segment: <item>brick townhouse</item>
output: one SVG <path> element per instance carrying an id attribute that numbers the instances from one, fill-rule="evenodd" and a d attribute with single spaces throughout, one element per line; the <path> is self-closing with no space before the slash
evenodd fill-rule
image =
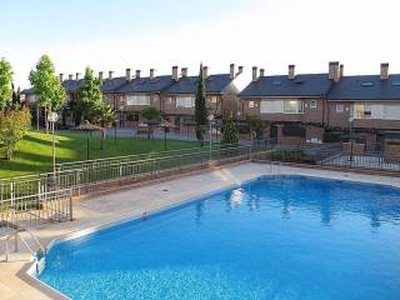
<path id="1" fill-rule="evenodd" d="M 175 125 L 175 130 L 184 133 L 193 133 L 195 129 L 194 124 L 195 95 L 198 84 L 198 76 L 187 76 L 188 68 L 181 68 L 181 77 L 172 85 L 162 93 L 162 105 L 161 109 L 169 121 Z M 216 120 L 215 122 L 220 124 L 223 116 L 231 116 L 236 112 L 238 100 L 237 95 L 239 91 L 235 84 L 235 79 L 242 73 L 243 68 L 239 67 L 237 72 L 235 72 L 235 64 L 230 64 L 230 73 L 209 75 L 208 67 L 203 67 L 203 74 L 205 79 L 206 93 L 206 106 L 210 115 L 213 115 Z"/>
<path id="2" fill-rule="evenodd" d="M 266 130 L 265 137 L 282 144 L 319 144 L 323 142 L 323 138 L 326 121 L 326 106 L 327 96 L 332 86 L 340 80 L 343 68 L 339 66 L 339 62 L 330 62 L 328 73 L 316 74 L 295 74 L 295 65 L 289 65 L 287 75 L 274 75 L 266 76 L 264 69 L 260 69 L 259 75 L 256 67 L 253 67 L 252 74 L 252 81 L 239 95 L 241 102 L 241 109 L 243 118 L 246 114 L 255 115 L 268 122 L 269 126 Z"/>
<path id="3" fill-rule="evenodd" d="M 172 75 L 155 76 L 155 70 L 150 68 L 150 73 L 148 77 L 141 77 L 141 70 L 136 70 L 134 79 L 130 79 L 130 69 L 126 69 L 126 83 L 118 88 L 114 89 L 113 93 L 120 96 L 120 108 L 124 110 L 124 114 L 126 114 L 130 125 L 136 125 L 136 123 L 140 118 L 139 113 L 144 107 L 153 106 L 163 112 L 162 98 L 161 95 L 163 91 L 172 85 L 178 80 L 177 75 L 177 67 L 172 67 Z"/>
<path id="4" fill-rule="evenodd" d="M 105 101 L 116 111 L 120 127 L 136 126 L 139 119 L 140 110 L 147 106 L 156 106 L 169 121 L 175 125 L 175 130 L 185 132 L 194 130 L 194 102 L 198 81 L 198 76 L 188 76 L 188 68 L 182 68 L 180 78 L 178 72 L 178 66 L 173 66 L 171 75 L 155 76 L 155 70 L 151 68 L 149 76 L 142 78 L 140 70 L 136 70 L 135 75 L 131 76 L 131 69 L 126 69 L 126 76 L 113 77 L 113 72 L 109 71 L 108 78 L 103 79 L 103 72 L 99 72 L 98 77 L 104 81 L 101 88 Z M 214 115 L 217 120 L 223 116 L 232 115 L 237 109 L 238 100 L 237 95 L 239 91 L 235 85 L 235 80 L 242 72 L 243 68 L 239 67 L 236 73 L 234 64 L 230 64 L 230 73 L 209 75 L 207 66 L 203 68 L 206 86 L 207 107 L 210 114 Z M 79 121 L 74 113 L 74 108 L 79 96 L 79 89 L 83 79 L 78 78 L 80 73 L 76 73 L 75 79 L 71 74 L 67 80 L 62 80 L 64 75 L 60 74 L 60 79 L 66 91 L 67 95 L 62 121 L 64 125 L 75 125 Z M 35 101 L 33 89 L 23 90 L 25 96 L 31 104 Z"/>
<path id="5" fill-rule="evenodd" d="M 400 74 L 389 74 L 389 64 L 383 63 L 380 68 L 380 75 L 345 76 L 333 86 L 328 96 L 327 107 L 327 128 L 334 130 L 345 131 L 351 128 L 354 133 L 357 140 L 357 152 L 389 151 L 391 147 L 393 150 L 400 140 Z"/>

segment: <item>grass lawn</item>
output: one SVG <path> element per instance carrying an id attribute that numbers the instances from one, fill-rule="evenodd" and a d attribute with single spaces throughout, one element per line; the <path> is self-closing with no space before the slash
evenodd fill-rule
<path id="1" fill-rule="evenodd" d="M 0 178 L 14 176 L 52 171 L 52 135 L 39 132 L 31 131 L 20 143 L 12 161 L 6 161 L 0 158 Z M 104 150 L 100 150 L 100 138 L 97 133 L 93 133 L 90 137 L 90 159 L 143 153 L 164 151 L 164 139 L 154 139 L 127 137 L 118 137 L 115 144 L 114 136 L 109 136 L 106 138 Z M 85 160 L 87 155 L 87 137 L 86 133 L 63 132 L 56 135 L 56 153 L 57 163 L 70 161 Z M 173 140 L 168 139 L 167 144 L 168 150 L 198 147 L 198 143 L 194 142 Z"/>

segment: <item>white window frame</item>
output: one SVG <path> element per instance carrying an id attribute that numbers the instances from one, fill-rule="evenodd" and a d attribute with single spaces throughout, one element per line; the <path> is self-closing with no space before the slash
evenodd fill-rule
<path id="1" fill-rule="evenodd" d="M 317 107 L 317 100 L 311 100 L 310 103 L 310 108 L 312 109 L 316 109 Z"/>
<path id="2" fill-rule="evenodd" d="M 177 96 L 176 99 L 175 104 L 176 102 L 176 108 L 193 108 L 195 105 L 195 97 L 193 96 Z"/>
<path id="3" fill-rule="evenodd" d="M 284 100 L 284 106 L 283 113 L 288 114 L 303 114 L 304 112 L 304 101 L 300 100 Z"/>
<path id="4" fill-rule="evenodd" d="M 146 106 L 150 105 L 151 101 L 150 96 L 148 95 L 128 95 L 126 98 L 126 105 L 129 106 Z"/>
<path id="5" fill-rule="evenodd" d="M 344 104 L 336 104 L 335 109 L 336 113 L 343 113 L 344 111 Z"/>
<path id="6" fill-rule="evenodd" d="M 216 96 L 209 96 L 209 101 L 210 103 L 214 103 L 214 104 L 218 102 L 218 97 Z"/>

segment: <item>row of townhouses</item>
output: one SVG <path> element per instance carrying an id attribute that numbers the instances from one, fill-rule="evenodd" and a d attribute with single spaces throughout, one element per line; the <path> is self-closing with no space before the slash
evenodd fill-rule
<path id="1" fill-rule="evenodd" d="M 132 77 L 131 69 L 126 69 L 126 75 L 122 77 L 112 77 L 114 72 L 110 71 L 107 78 L 103 78 L 103 72 L 99 72 L 98 77 L 104 81 L 101 88 L 106 102 L 116 111 L 119 121 L 119 126 L 123 127 L 130 126 L 136 126 L 140 119 L 139 114 L 142 109 L 147 106 L 156 106 L 168 121 L 174 125 L 175 130 L 184 133 L 193 133 L 195 124 L 194 117 L 195 95 L 198 83 L 198 76 L 188 76 L 188 68 L 181 68 L 179 75 L 178 66 L 173 66 L 171 75 L 156 76 L 154 69 L 150 69 L 149 77 L 143 77 L 139 69 Z M 236 112 L 239 101 L 237 96 L 239 92 L 235 84 L 235 80 L 242 72 L 242 66 L 235 73 L 235 65 L 231 63 L 229 73 L 208 75 L 208 67 L 203 68 L 206 86 L 206 102 L 209 113 L 213 115 L 218 123 L 223 117 Z M 65 81 L 60 73 L 60 78 L 67 93 L 66 108 L 63 114 L 63 122 L 70 125 L 75 125 L 75 119 L 73 108 L 79 96 L 79 88 L 83 81 L 77 73 L 74 79 L 72 74 Z M 35 99 L 32 88 L 23 92 L 28 103 L 34 103 Z"/>
<path id="2" fill-rule="evenodd" d="M 328 73 L 314 74 L 296 74 L 294 65 L 289 65 L 288 74 L 274 76 L 266 75 L 264 69 L 252 68 L 252 81 L 240 92 L 235 82 L 244 70 L 240 66 L 236 71 L 234 63 L 230 65 L 229 73 L 212 75 L 208 75 L 208 67 L 203 67 L 206 80 L 207 106 L 211 114 L 215 116 L 217 121 L 227 116 L 244 118 L 248 114 L 257 116 L 268 123 L 264 138 L 275 140 L 280 143 L 295 144 L 320 144 L 326 141 L 333 141 L 344 133 L 352 132 L 358 143 L 364 145 L 365 149 L 371 151 L 380 151 L 387 143 L 396 144 L 400 139 L 400 74 L 389 74 L 389 66 L 386 62 L 380 65 L 380 75 L 344 76 L 344 67 L 337 62 L 329 62 Z M 158 107 L 169 121 L 175 125 L 175 129 L 183 133 L 194 131 L 194 100 L 199 76 L 187 76 L 187 68 L 181 68 L 179 77 L 178 67 L 174 66 L 171 75 L 155 76 L 153 68 L 148 77 L 142 77 L 139 69 L 133 77 L 130 69 L 126 69 L 126 76 L 116 78 L 111 71 L 106 79 L 100 71 L 99 76 L 104 82 L 101 88 L 105 99 L 119 114 L 120 126 L 134 126 L 139 120 L 139 111 L 149 105 Z M 79 87 L 82 82 L 77 73 L 75 79 L 71 74 L 66 81 L 59 74 L 68 95 L 64 117 L 64 123 L 73 121 L 72 108 L 77 101 Z M 29 103 L 35 102 L 31 90 L 26 90 L 25 94 Z"/>

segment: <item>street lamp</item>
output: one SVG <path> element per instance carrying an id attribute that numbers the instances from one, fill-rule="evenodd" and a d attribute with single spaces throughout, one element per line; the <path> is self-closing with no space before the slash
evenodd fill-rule
<path id="1" fill-rule="evenodd" d="M 125 109 L 124 105 L 120 105 L 119 108 L 120 109 L 119 114 L 120 127 L 123 127 L 124 120 L 123 116 L 124 112 L 124 107 Z"/>
<path id="2" fill-rule="evenodd" d="M 214 119 L 214 115 L 210 114 L 208 117 L 209 123 L 209 140 L 210 156 L 210 161 L 212 158 L 212 122 Z"/>
<path id="3" fill-rule="evenodd" d="M 349 121 L 349 129 L 350 147 L 350 160 L 349 158 L 350 163 L 350 167 L 352 167 L 353 161 L 354 143 L 353 130 L 353 126 L 354 116 L 350 116 Z"/>
<path id="4" fill-rule="evenodd" d="M 58 120 L 58 114 L 55 112 L 50 112 L 48 115 L 48 121 L 51 125 L 52 139 L 52 158 L 53 172 L 53 176 L 55 176 L 56 172 L 56 163 L 55 144 L 55 124 Z"/>
<path id="5" fill-rule="evenodd" d="M 166 120 L 162 120 L 161 125 L 162 129 L 163 127 L 164 133 L 164 150 L 167 150 L 167 134 L 170 130 L 168 121 Z"/>
<path id="6" fill-rule="evenodd" d="M 236 123 L 237 129 L 237 133 L 239 136 L 239 124 L 241 113 L 240 111 L 237 111 L 237 119 L 236 117 L 237 125 Z"/>

